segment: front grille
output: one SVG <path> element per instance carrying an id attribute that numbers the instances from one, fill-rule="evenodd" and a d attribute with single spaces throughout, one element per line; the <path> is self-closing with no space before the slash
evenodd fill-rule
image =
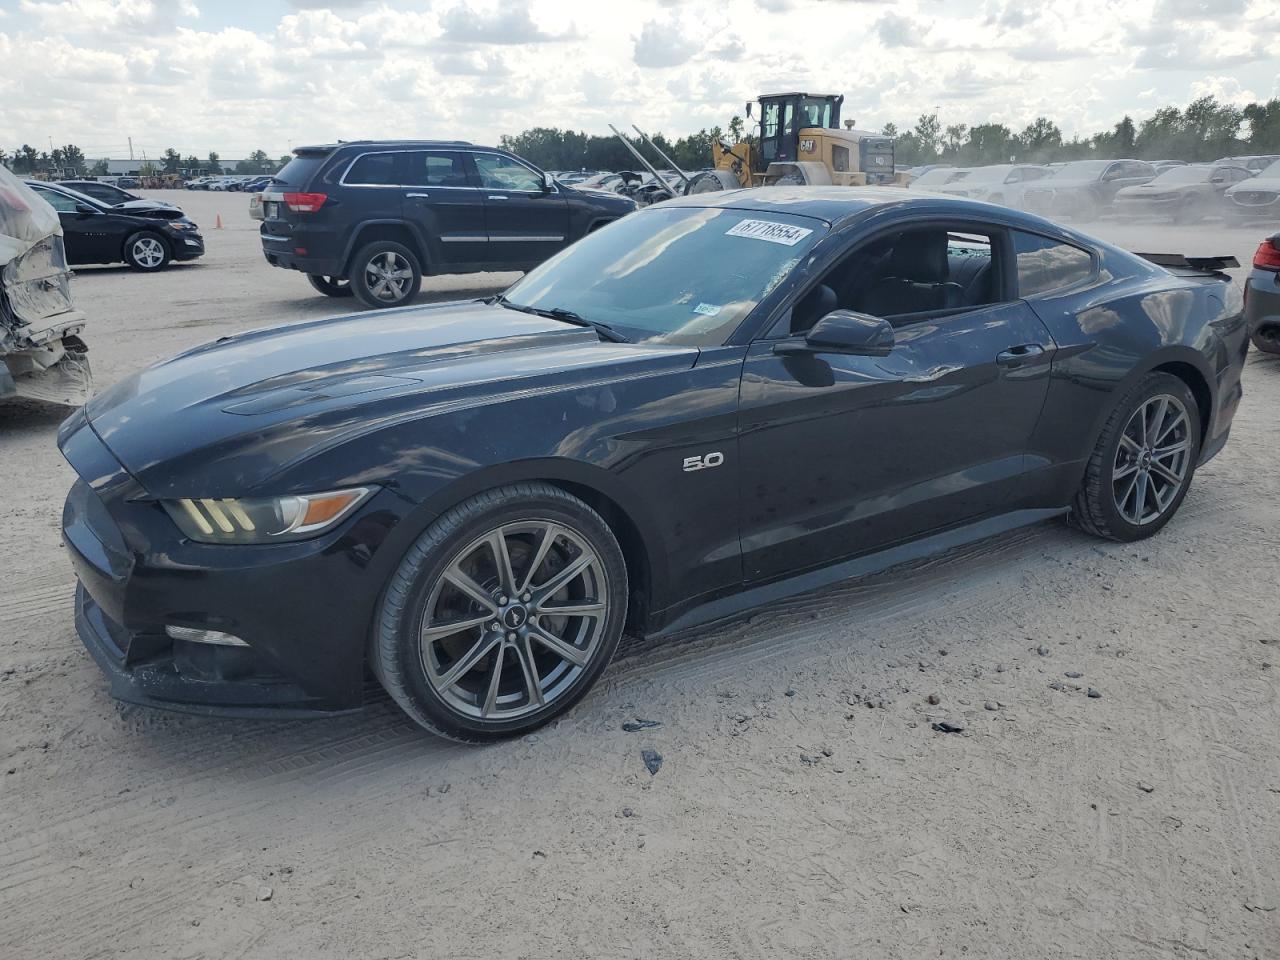
<path id="1" fill-rule="evenodd" d="M 1246 191 L 1233 194 L 1232 200 L 1237 203 L 1249 205 L 1264 205 L 1272 203 L 1276 201 L 1278 195 L 1274 192 L 1250 191 Z"/>

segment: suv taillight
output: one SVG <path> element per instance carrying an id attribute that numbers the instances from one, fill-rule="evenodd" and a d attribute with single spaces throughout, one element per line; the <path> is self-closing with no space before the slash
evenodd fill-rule
<path id="1" fill-rule="evenodd" d="M 327 200 L 327 194 L 321 193 L 285 192 L 283 196 L 284 201 L 289 210 L 296 213 L 311 213 L 318 212 Z"/>

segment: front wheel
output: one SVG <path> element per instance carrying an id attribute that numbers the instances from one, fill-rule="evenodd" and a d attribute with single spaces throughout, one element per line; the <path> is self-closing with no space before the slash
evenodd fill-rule
<path id="1" fill-rule="evenodd" d="M 410 549 L 386 588 L 372 642 L 370 666 L 390 695 L 413 720 L 434 733 L 462 742 L 485 742 L 518 735 L 547 723 L 577 702 L 597 680 L 617 648 L 627 616 L 628 580 L 623 554 L 608 524 L 589 506 L 561 489 L 542 483 L 519 483 L 475 495 L 439 517 Z"/>
<path id="2" fill-rule="evenodd" d="M 168 244 L 162 236 L 152 231 L 140 231 L 127 238 L 124 248 L 124 260 L 130 267 L 145 272 L 153 272 L 163 269 L 169 262 L 171 255 Z"/>
<path id="3" fill-rule="evenodd" d="M 1187 383 L 1169 373 L 1155 372 L 1144 377 L 1114 409 L 1100 435 L 1086 468 L 1085 478 L 1073 504 L 1071 514 L 1072 521 L 1086 531 L 1105 538 L 1126 542 L 1146 538 L 1161 529 L 1178 510 L 1189 488 L 1200 453 L 1201 431 L 1199 409 Z"/>
<path id="4" fill-rule="evenodd" d="M 1262 352 L 1270 354 L 1280 354 L 1280 326 L 1273 325 L 1259 328 L 1251 334 L 1251 340 L 1256 349 Z"/>
<path id="5" fill-rule="evenodd" d="M 404 245 L 391 241 L 376 241 L 366 245 L 358 251 L 353 259 L 349 274 L 353 295 L 365 306 L 373 308 L 387 308 L 405 305 L 417 295 L 421 284 L 421 269 L 416 256 Z"/>
<path id="6" fill-rule="evenodd" d="M 329 297 L 339 298 L 352 296 L 352 291 L 350 283 L 346 278 L 317 275 L 308 275 L 309 284 L 318 292 Z"/>

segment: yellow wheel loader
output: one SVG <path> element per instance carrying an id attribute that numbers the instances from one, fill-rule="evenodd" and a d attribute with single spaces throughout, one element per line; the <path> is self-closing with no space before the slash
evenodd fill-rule
<path id="1" fill-rule="evenodd" d="M 852 120 L 842 130 L 839 115 L 844 96 L 800 93 L 763 94 L 758 100 L 760 110 L 757 148 L 745 141 L 734 144 L 712 141 L 713 169 L 694 176 L 687 191 L 693 193 L 775 184 L 796 184 L 852 186 L 895 184 L 893 138 L 872 132 L 853 129 Z M 753 103 L 747 103 L 747 117 L 753 117 Z"/>

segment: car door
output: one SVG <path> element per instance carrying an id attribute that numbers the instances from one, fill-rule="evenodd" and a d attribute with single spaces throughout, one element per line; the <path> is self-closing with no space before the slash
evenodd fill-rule
<path id="1" fill-rule="evenodd" d="M 743 559 L 747 580 L 766 580 L 862 554 L 983 516 L 1005 512 L 1015 504 L 1027 445 L 1042 408 L 1054 346 L 1045 327 L 1026 304 L 1013 298 L 1012 257 L 1008 236 L 998 229 L 984 234 L 992 251 L 986 303 L 892 317 L 896 340 L 888 357 L 867 357 L 828 352 L 780 353 L 776 334 L 751 343 L 744 365 L 740 409 Z M 858 276 L 882 269 L 874 259 L 877 246 L 891 241 L 883 235 L 863 246 L 798 300 L 792 316 L 824 285 L 841 291 L 829 305 L 855 309 L 871 298 Z M 841 270 L 854 276 L 853 288 L 835 275 Z M 947 272 L 957 259 L 948 243 Z"/>
<path id="2" fill-rule="evenodd" d="M 417 227 L 427 242 L 434 262 L 456 269 L 487 263 L 489 255 L 484 203 L 469 152 L 447 149 L 407 151 L 404 155 L 405 170 L 402 175 L 404 215 Z"/>
<path id="3" fill-rule="evenodd" d="M 488 245 L 488 262 L 491 266 L 524 269 L 538 264 L 564 247 L 569 241 L 569 213 L 566 201 L 552 180 L 533 168 L 511 157 L 496 153 L 474 152 L 473 156 L 484 200 Z"/>
<path id="4" fill-rule="evenodd" d="M 1101 182 L 1101 187 L 1104 199 L 1108 203 L 1112 202 L 1119 191 L 1125 187 L 1141 185 L 1150 182 L 1156 175 L 1155 168 L 1145 163 L 1134 161 L 1117 161 L 1110 165 L 1104 173 Z"/>
<path id="5" fill-rule="evenodd" d="M 104 215 L 87 206 L 82 209 L 80 203 L 69 195 L 36 186 L 32 188 L 57 211 L 63 231 L 64 245 L 69 264 L 86 264 L 111 262 L 104 254 L 105 241 L 104 228 Z"/>

